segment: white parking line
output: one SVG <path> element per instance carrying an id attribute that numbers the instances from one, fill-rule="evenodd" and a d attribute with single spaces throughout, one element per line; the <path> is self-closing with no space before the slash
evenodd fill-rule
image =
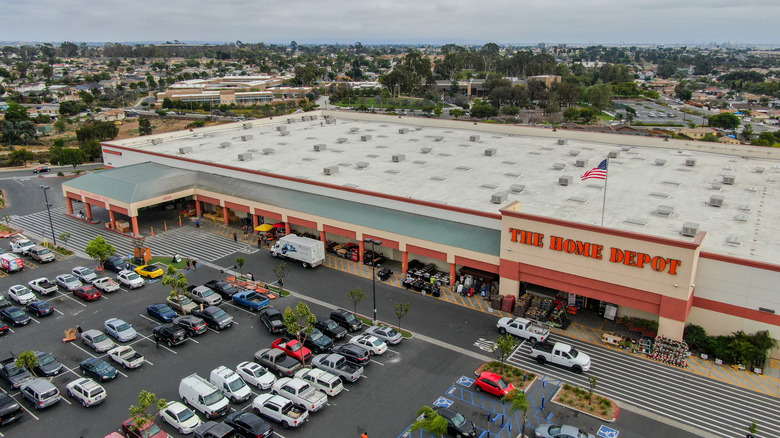
<path id="1" fill-rule="evenodd" d="M 140 336 L 144 339 L 154 343 L 156 343 L 157 347 L 159 348 L 163 348 L 174 354 L 178 354 L 177 352 L 169 348 L 161 343 L 157 344 L 155 340 L 151 337 L 149 337 L 142 335 L 138 335 Z"/>
<path id="2" fill-rule="evenodd" d="M 65 315 L 60 311 L 55 308 L 54 307 L 54 311 L 58 313 L 63 316 Z"/>
<path id="3" fill-rule="evenodd" d="M 35 318 L 31 317 L 31 320 L 39 324 L 40 324 L 40 321 L 36 320 Z"/>
<path id="4" fill-rule="evenodd" d="M 57 293 L 61 296 L 69 299 L 84 307 L 88 307 L 83 303 L 75 299 L 69 295 L 65 294 L 60 291 L 57 291 Z"/>
<path id="5" fill-rule="evenodd" d="M 223 301 L 223 304 L 226 304 L 238 310 L 240 310 L 251 315 L 255 315 L 255 313 L 240 306 L 238 306 L 229 302 L 227 302 Z"/>
<path id="6" fill-rule="evenodd" d="M 187 338 L 188 343 L 190 341 L 197 343 L 195 344 L 199 344 L 199 342 L 193 338 L 191 337 Z"/>
<path id="7" fill-rule="evenodd" d="M 161 323 L 160 322 L 154 319 L 142 314 L 140 314 L 138 315 L 145 319 L 151 322 L 157 323 Z"/>
<path id="8" fill-rule="evenodd" d="M 377 364 L 384 366 L 384 364 L 373 359 L 370 360 L 370 361 Z"/>
<path id="9" fill-rule="evenodd" d="M 74 342 L 70 342 L 71 345 L 79 349 L 90 356 L 94 358 L 97 357 L 91 353 L 78 345 L 75 340 Z"/>
<path id="10" fill-rule="evenodd" d="M 20 394 L 22 393 L 18 392 L 15 394 L 6 393 L 10 396 L 18 403 L 23 406 L 24 406 L 22 402 L 16 399 L 15 395 L 22 395 Z M 33 410 L 29 409 L 25 408 L 24 411 L 28 413 L 34 418 L 39 421 L 41 419 L 35 415 L 32 411 Z"/>

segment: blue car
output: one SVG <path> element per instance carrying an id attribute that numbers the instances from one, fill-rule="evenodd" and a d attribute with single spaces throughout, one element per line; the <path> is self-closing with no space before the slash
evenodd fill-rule
<path id="1" fill-rule="evenodd" d="M 170 322 L 179 315 L 166 304 L 154 304 L 147 307 L 147 313 L 151 316 L 163 322 Z"/>
<path id="2" fill-rule="evenodd" d="M 28 311 L 38 317 L 40 317 L 54 313 L 54 307 L 46 301 L 41 300 L 28 303 L 26 307 Z"/>
<path id="3" fill-rule="evenodd" d="M 112 380 L 116 377 L 118 373 L 116 369 L 104 360 L 99 358 L 90 358 L 80 362 L 80 368 L 84 375 L 91 377 L 99 382 Z"/>

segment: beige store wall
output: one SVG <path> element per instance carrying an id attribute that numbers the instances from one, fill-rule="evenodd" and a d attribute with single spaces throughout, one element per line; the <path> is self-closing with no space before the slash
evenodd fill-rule
<path id="1" fill-rule="evenodd" d="M 734 332 L 742 330 L 747 333 L 753 333 L 764 330 L 768 331 L 771 337 L 776 340 L 780 339 L 780 327 L 751 320 L 736 316 L 721 313 L 699 308 L 693 307 L 689 315 L 687 323 L 699 325 L 703 327 L 710 336 L 730 335 Z M 769 352 L 772 358 L 780 359 L 780 345 Z"/>

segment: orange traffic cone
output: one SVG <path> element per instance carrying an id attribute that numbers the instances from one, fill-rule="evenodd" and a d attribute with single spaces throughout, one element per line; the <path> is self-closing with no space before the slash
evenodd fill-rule
<path id="1" fill-rule="evenodd" d="M 154 233 L 153 227 L 150 227 L 151 231 L 151 236 L 152 236 L 156 235 Z"/>
<path id="2" fill-rule="evenodd" d="M 164 230 L 166 231 L 168 230 L 167 225 L 167 221 L 164 221 Z"/>

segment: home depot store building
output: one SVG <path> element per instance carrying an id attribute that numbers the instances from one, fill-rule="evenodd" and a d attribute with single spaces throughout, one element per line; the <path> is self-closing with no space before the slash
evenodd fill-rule
<path id="1" fill-rule="evenodd" d="M 780 317 L 772 312 L 780 305 L 774 293 L 780 281 L 780 265 L 702 250 L 708 234 L 703 231 L 691 239 L 676 239 L 531 214 L 524 210 L 521 201 L 509 202 L 493 213 L 275 173 L 167 152 L 146 143 L 142 148 L 132 139 L 103 144 L 107 165 L 115 169 L 87 175 L 63 185 L 63 192 L 69 199 L 86 202 L 113 212 L 114 217 L 135 219 L 135 234 L 144 226 L 138 208 L 178 199 L 195 201 L 199 213 L 221 207 L 227 224 L 229 211 L 245 214 L 256 223 L 269 220 L 285 222 L 288 230 L 316 234 L 322 239 L 362 244 L 365 237 L 384 241 L 380 251 L 405 265 L 412 259 L 436 263 L 441 270 L 449 271 L 453 277 L 463 266 L 499 276 L 501 295 L 518 295 L 525 285 L 536 285 L 619 305 L 618 314 L 658 319 L 660 334 L 680 339 L 685 322 L 700 324 L 713 334 L 747 331 L 769 330 L 775 338 L 780 338 Z M 144 195 L 139 198 L 125 198 L 127 192 Z M 113 191 L 112 186 L 123 187 L 123 192 Z M 145 190 L 129 190 L 134 185 Z"/>

